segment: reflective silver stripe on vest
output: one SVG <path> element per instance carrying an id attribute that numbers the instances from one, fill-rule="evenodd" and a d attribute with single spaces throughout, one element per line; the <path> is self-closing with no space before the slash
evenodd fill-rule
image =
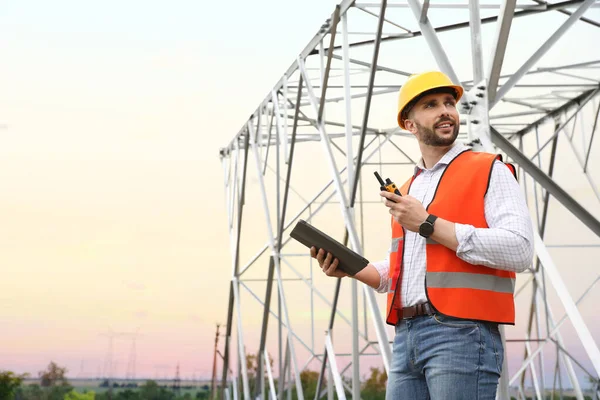
<path id="1" fill-rule="evenodd" d="M 399 245 L 399 241 L 403 240 L 403 237 L 398 237 L 400 238 L 396 238 L 392 239 L 391 250 L 391 252 L 397 252 L 398 250 Z"/>
<path id="2" fill-rule="evenodd" d="M 398 250 L 399 241 L 403 241 L 403 237 L 399 237 L 401 238 L 396 238 L 392 239 L 391 250 L 393 252 L 397 252 Z M 430 238 L 427 238 L 426 240 L 426 244 L 435 244 L 433 245 L 439 244 L 439 243 Z"/>
<path id="3" fill-rule="evenodd" d="M 460 289 L 464 288 L 485 290 L 502 293 L 514 293 L 515 279 L 491 275 L 470 273 L 446 272 L 427 272 L 427 287 L 436 288 L 447 288 Z"/>

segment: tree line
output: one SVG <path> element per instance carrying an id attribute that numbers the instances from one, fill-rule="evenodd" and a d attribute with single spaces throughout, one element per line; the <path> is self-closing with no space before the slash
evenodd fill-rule
<path id="1" fill-rule="evenodd" d="M 193 390 L 186 389 L 184 394 L 177 395 L 173 388 L 162 386 L 151 379 L 140 385 L 134 384 L 119 385 L 105 381 L 99 384 L 100 392 L 91 391 L 80 393 L 75 390 L 66 377 L 67 369 L 51 361 L 46 370 L 38 372 L 38 382 L 31 384 L 24 384 L 24 380 L 30 377 L 26 374 L 18 375 L 10 371 L 0 371 L 0 400 L 197 400 L 206 400 L 213 399 L 210 392 L 206 386 L 193 394 Z M 361 389 L 361 396 L 363 400 L 384 400 L 387 376 L 377 368 L 371 368 L 370 375 L 363 383 Z M 319 375 L 317 371 L 304 370 L 300 374 L 305 399 L 314 399 Z M 247 368 L 250 393 L 252 398 L 256 398 L 260 394 L 257 386 L 258 358 L 250 353 L 247 357 Z M 292 399 L 297 400 L 296 387 L 292 387 Z M 321 387 L 323 391 L 327 386 L 327 381 L 324 376 Z M 346 386 L 351 388 L 351 382 L 346 380 Z M 221 393 L 215 393 L 215 397 L 222 398 Z M 241 381 L 237 385 L 241 389 Z M 278 384 L 276 379 L 276 388 Z"/>
<path id="2" fill-rule="evenodd" d="M 76 392 L 66 377 L 67 369 L 59 366 L 54 362 L 50 362 L 47 369 L 38 373 L 38 382 L 31 384 L 25 385 L 23 380 L 30 378 L 28 374 L 18 375 L 11 371 L 0 371 L 0 400 L 196 400 L 209 400 L 209 390 L 200 390 L 193 395 L 188 391 L 182 395 L 177 395 L 172 389 L 161 386 L 153 380 L 149 380 L 133 389 L 128 387 L 113 391 L 114 386 L 102 392 L 89 391 L 82 393 Z"/>

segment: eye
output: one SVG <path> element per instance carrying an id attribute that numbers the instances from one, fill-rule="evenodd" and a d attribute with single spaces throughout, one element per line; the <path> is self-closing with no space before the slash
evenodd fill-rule
<path id="1" fill-rule="evenodd" d="M 456 103 L 452 101 L 447 101 L 446 104 L 447 105 L 451 107 L 455 107 L 456 105 Z"/>

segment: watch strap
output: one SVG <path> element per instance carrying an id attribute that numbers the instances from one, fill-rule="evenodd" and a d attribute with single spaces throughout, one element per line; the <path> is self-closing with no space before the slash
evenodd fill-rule
<path id="1" fill-rule="evenodd" d="M 426 218 L 426 221 L 433 225 L 438 217 L 432 214 L 428 214 L 430 215 Z"/>

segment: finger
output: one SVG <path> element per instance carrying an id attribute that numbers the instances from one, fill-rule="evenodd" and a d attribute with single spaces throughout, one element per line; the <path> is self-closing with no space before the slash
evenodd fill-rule
<path id="1" fill-rule="evenodd" d="M 331 276 L 332 275 L 334 274 L 338 265 L 338 260 L 336 257 L 329 265 L 325 272 L 326 274 Z"/>
<path id="2" fill-rule="evenodd" d="M 313 245 L 310 249 L 310 254 L 312 258 L 316 258 L 316 249 Z"/>
<path id="3" fill-rule="evenodd" d="M 320 264 L 322 265 L 324 261 L 325 257 L 325 253 L 323 249 L 320 249 L 318 253 L 317 254 L 316 258 L 319 263 Z"/>
<path id="4" fill-rule="evenodd" d="M 395 193 L 384 191 L 382 191 L 378 194 L 382 197 L 384 197 L 388 199 L 396 201 L 396 198 L 403 198 Z"/>
<path id="5" fill-rule="evenodd" d="M 335 258 L 334 262 L 335 266 L 336 269 L 339 264 L 339 259 Z"/>
<path id="6" fill-rule="evenodd" d="M 325 264 L 329 267 L 331 264 L 333 257 L 334 256 L 330 253 L 327 253 L 327 257 L 325 259 Z"/>
<path id="7" fill-rule="evenodd" d="M 393 201 L 396 202 L 400 201 L 402 198 L 402 196 L 397 195 L 397 194 L 385 191 L 381 191 L 380 194 L 381 197 L 384 197 Z"/>
<path id="8" fill-rule="evenodd" d="M 396 203 L 393 202 L 389 200 L 385 200 L 384 202 L 385 206 L 389 208 L 393 207 Z"/>
<path id="9" fill-rule="evenodd" d="M 339 266 L 339 261 L 336 257 L 331 264 L 330 268 L 330 272 L 332 272 L 332 273 L 336 271 L 338 264 Z"/>

